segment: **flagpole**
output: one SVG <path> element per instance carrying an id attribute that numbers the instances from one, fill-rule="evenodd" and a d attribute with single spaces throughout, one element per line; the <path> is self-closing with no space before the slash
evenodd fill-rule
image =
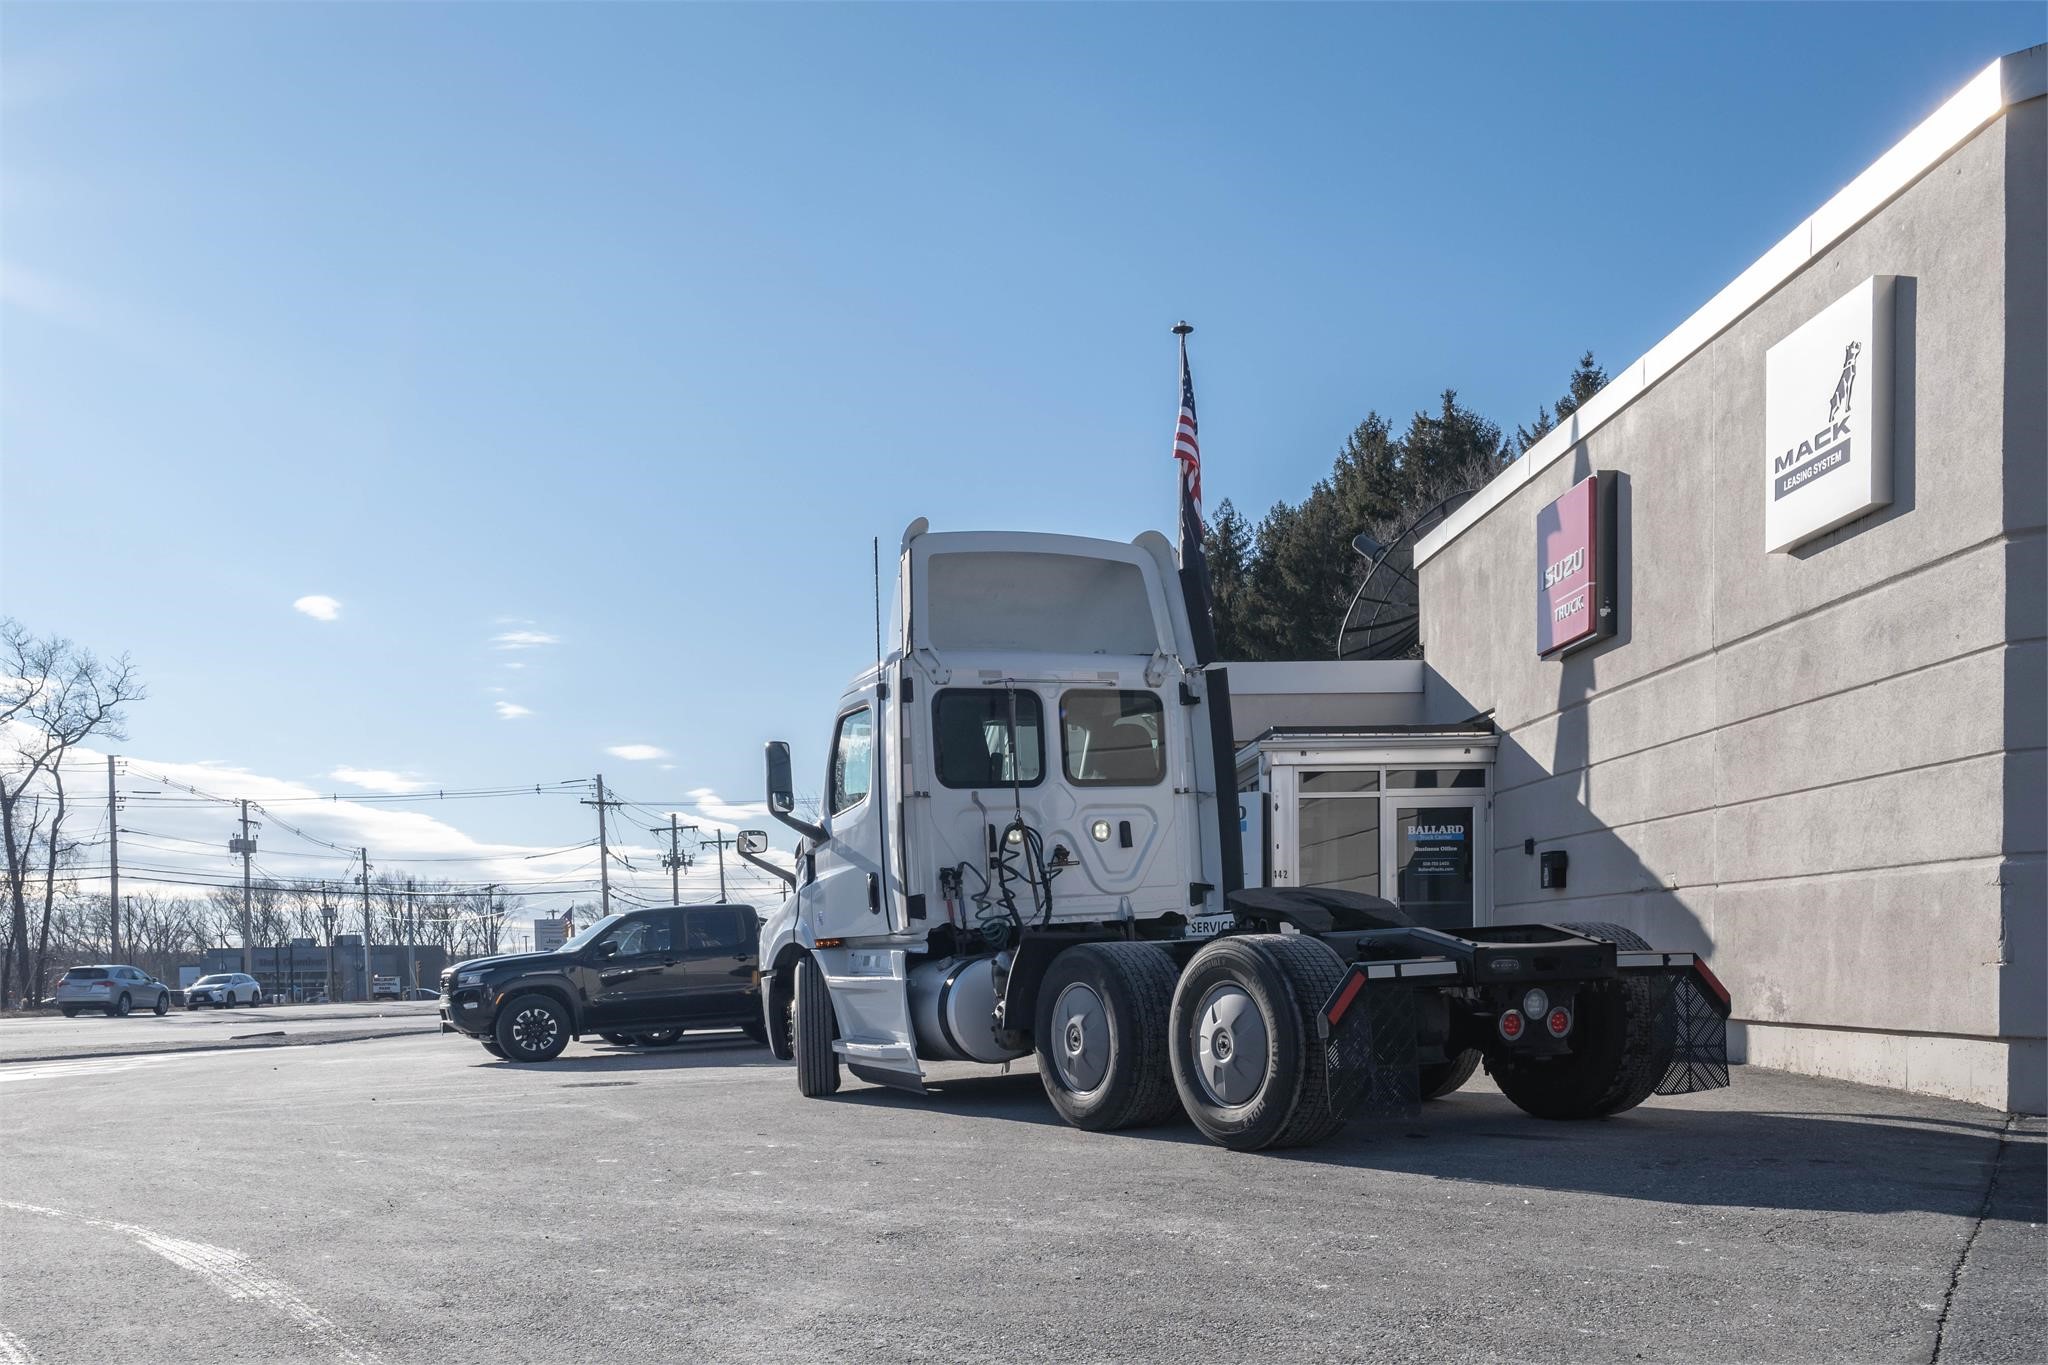
<path id="1" fill-rule="evenodd" d="M 1180 369 L 1178 377 L 1184 383 L 1188 368 L 1186 337 L 1194 331 L 1194 327 L 1183 319 L 1169 330 L 1178 338 Z M 1176 563 L 1181 561 L 1180 537 L 1178 529 L 1183 515 L 1181 489 L 1183 477 L 1177 469 L 1175 484 L 1174 524 L 1176 528 Z"/>

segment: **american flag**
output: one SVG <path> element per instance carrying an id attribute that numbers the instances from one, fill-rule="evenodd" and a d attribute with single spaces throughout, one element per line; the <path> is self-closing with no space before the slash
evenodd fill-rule
<path id="1" fill-rule="evenodd" d="M 1187 606 L 1197 665 L 1216 659 L 1213 595 L 1203 547 L 1204 529 L 1201 508 L 1201 474 L 1195 401 L 1188 361 L 1186 336 L 1193 329 L 1183 321 L 1174 330 L 1180 340 L 1181 380 L 1181 402 L 1174 442 L 1174 457 L 1179 467 L 1178 521 L 1179 525 L 1179 575 Z"/>
<path id="2" fill-rule="evenodd" d="M 1190 330 L 1184 322 L 1177 330 L 1180 336 L 1180 361 L 1181 401 L 1174 444 L 1174 458 L 1179 463 L 1183 501 L 1192 508 L 1197 531 L 1202 527 L 1202 489 L 1196 406 L 1187 353 L 1186 335 Z"/>

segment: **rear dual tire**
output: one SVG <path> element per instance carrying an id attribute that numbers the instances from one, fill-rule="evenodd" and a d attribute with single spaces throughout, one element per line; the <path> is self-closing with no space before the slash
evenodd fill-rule
<path id="1" fill-rule="evenodd" d="M 1551 1058 L 1502 1057 L 1488 1061 L 1489 1074 L 1510 1101 L 1534 1117 L 1553 1120 L 1578 1120 L 1606 1117 L 1634 1108 L 1650 1096 L 1668 1068 L 1676 1045 L 1672 1030 L 1657 1005 L 1650 979 L 1626 976 L 1579 990 L 1568 1055 Z M 1571 932 L 1612 941 L 1622 950 L 1647 951 L 1650 945 L 1631 930 L 1613 923 L 1596 922 L 1560 925 Z"/>
<path id="2" fill-rule="evenodd" d="M 1173 1118 L 1180 1108 L 1169 1062 L 1168 1036 L 1175 977 L 1173 959 L 1155 944 L 1120 942 L 1080 944 L 1054 957 L 1039 988 L 1034 1037 L 1041 1082 L 1055 1109 L 1070 1123 L 1085 1130 L 1102 1131 L 1157 1124 Z"/>
<path id="3" fill-rule="evenodd" d="M 1324 1140 L 1342 1128 L 1348 1116 L 1331 1105 L 1326 1050 L 1316 1031 L 1316 1013 L 1343 977 L 1343 963 L 1327 945 L 1305 935 L 1232 935 L 1209 944 L 1189 964 L 1174 991 L 1170 1024 L 1171 1072 L 1181 1105 L 1206 1137 L 1234 1151 L 1308 1145 Z"/>

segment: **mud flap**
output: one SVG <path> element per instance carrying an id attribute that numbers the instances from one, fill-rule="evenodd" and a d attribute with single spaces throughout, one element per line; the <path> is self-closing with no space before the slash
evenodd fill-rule
<path id="1" fill-rule="evenodd" d="M 1416 1059 L 1417 987 L 1393 982 L 1368 982 L 1360 972 L 1341 985 L 1338 994 L 1317 1020 L 1326 1054 L 1326 1073 L 1330 1104 L 1334 1111 L 1357 1117 L 1388 1119 L 1412 1117 L 1420 1113 L 1419 1075 Z M 1334 1026 L 1329 1021 L 1333 1007 L 1340 1017 Z M 1362 986 L 1350 989 L 1353 978 Z"/>
<path id="2" fill-rule="evenodd" d="M 1729 1086 L 1726 1012 L 1690 970 L 1659 973 L 1654 979 L 1653 1000 L 1662 1013 L 1662 1026 L 1673 1040 L 1672 1058 L 1654 1092 L 1660 1095 L 1683 1095 Z"/>

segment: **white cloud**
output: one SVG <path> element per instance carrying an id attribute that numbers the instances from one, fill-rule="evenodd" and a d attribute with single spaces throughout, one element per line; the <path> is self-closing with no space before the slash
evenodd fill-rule
<path id="1" fill-rule="evenodd" d="M 500 719 L 513 720 L 532 715 L 531 709 L 518 704 L 502 700 L 494 703 L 494 709 Z"/>
<path id="2" fill-rule="evenodd" d="M 559 644 L 558 637 L 546 632 L 535 630 L 513 630 L 493 636 L 491 642 L 494 647 L 501 650 L 519 650 Z"/>
<path id="3" fill-rule="evenodd" d="M 330 596 L 315 594 L 301 597 L 292 603 L 294 610 L 320 621 L 334 621 L 338 616 L 341 605 L 338 600 Z"/>
<path id="4" fill-rule="evenodd" d="M 329 775 L 338 780 L 371 791 L 392 794 L 406 794 L 426 790 L 430 784 L 389 770 L 366 770 L 343 765 L 332 769 Z"/>
<path id="5" fill-rule="evenodd" d="M 667 751 L 653 745 L 641 744 L 624 744 L 607 747 L 606 752 L 611 755 L 632 761 L 643 761 L 668 757 Z"/>
<path id="6" fill-rule="evenodd" d="M 528 665 L 523 661 L 505 661 L 502 666 L 509 670 L 524 670 Z"/>

